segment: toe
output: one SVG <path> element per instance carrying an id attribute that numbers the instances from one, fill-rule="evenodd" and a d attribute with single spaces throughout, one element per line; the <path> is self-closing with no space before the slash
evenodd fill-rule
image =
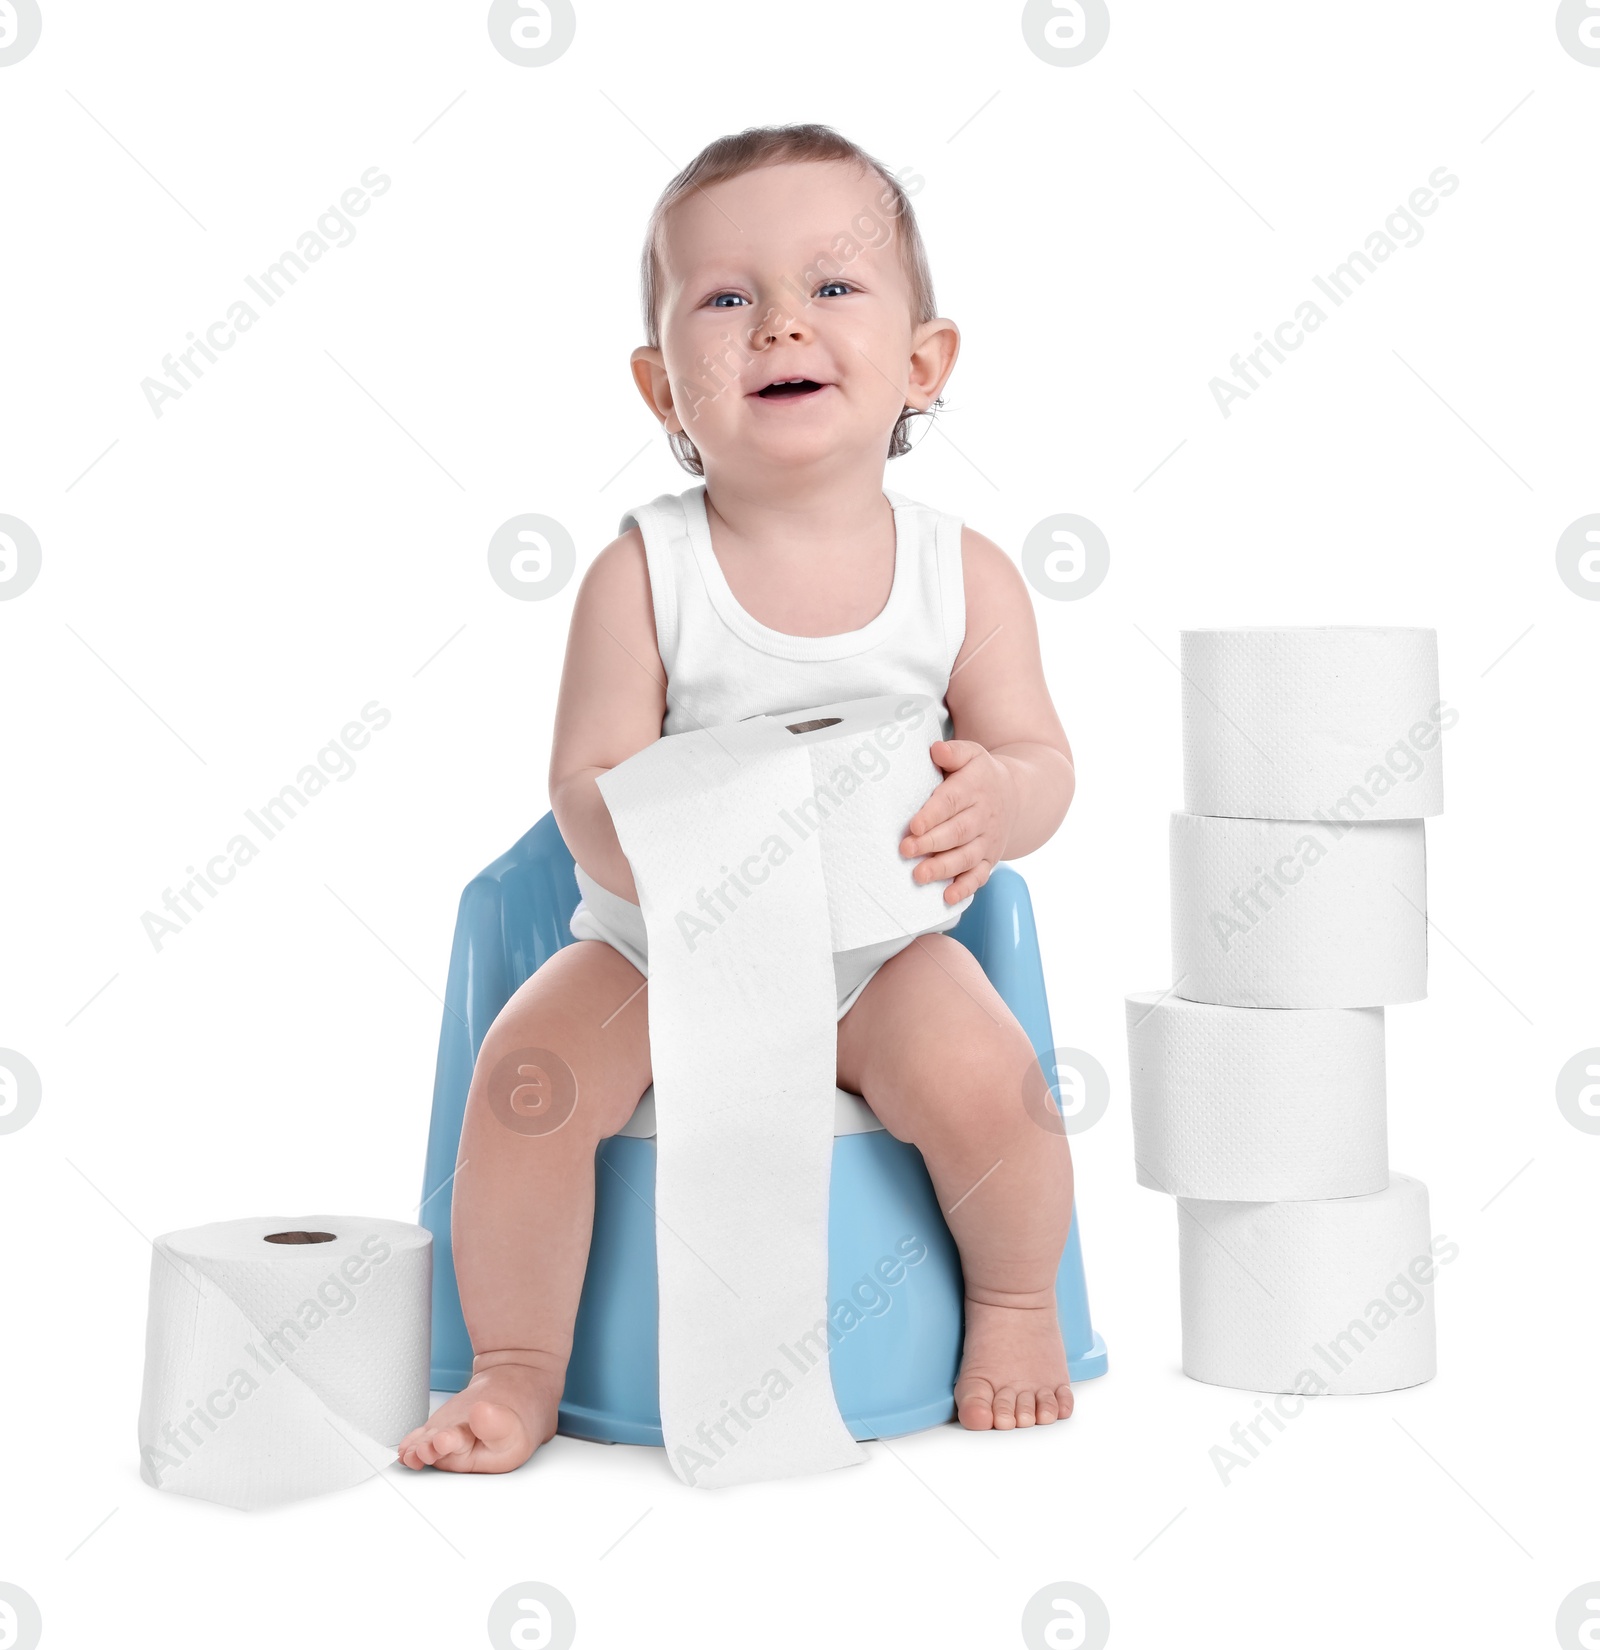
<path id="1" fill-rule="evenodd" d="M 1066 1419 L 1072 1415 L 1074 1407 L 1074 1396 L 1070 1383 L 1063 1382 L 1055 1388 L 1056 1405 L 1059 1418 Z"/>
<path id="2" fill-rule="evenodd" d="M 428 1445 L 431 1434 L 426 1428 L 420 1428 L 399 1446 L 399 1457 L 409 1467 L 420 1469 L 430 1464 L 429 1458 L 423 1452 Z"/>
<path id="3" fill-rule="evenodd" d="M 1032 1427 L 1035 1423 L 1035 1392 L 1030 1388 L 1018 1391 L 1015 1409 L 1015 1423 L 1018 1428 Z"/>
<path id="4" fill-rule="evenodd" d="M 482 1455 L 475 1446 L 470 1443 L 460 1451 L 438 1455 L 432 1466 L 437 1470 L 451 1472 L 468 1473 L 480 1470 L 495 1470 L 481 1468 Z"/>
<path id="5" fill-rule="evenodd" d="M 497 1454 L 515 1447 L 524 1439 L 526 1429 L 517 1413 L 507 1406 L 485 1400 L 475 1404 L 467 1416 L 471 1434 L 487 1451 Z"/>
<path id="6" fill-rule="evenodd" d="M 1047 1425 L 1052 1423 L 1058 1418 L 1058 1410 L 1055 1392 L 1050 1389 L 1043 1389 L 1036 1393 L 1036 1420 L 1038 1425 Z"/>
<path id="7" fill-rule="evenodd" d="M 406 1466 L 419 1469 L 426 1464 L 420 1457 L 420 1447 L 433 1430 L 433 1424 L 430 1420 L 414 1428 L 402 1438 L 396 1447 L 399 1458 Z"/>
<path id="8" fill-rule="evenodd" d="M 458 1424 L 435 1429 L 425 1434 L 414 1447 L 416 1455 L 423 1465 L 434 1466 L 442 1459 L 470 1447 L 470 1438 Z"/>
<path id="9" fill-rule="evenodd" d="M 438 1429 L 426 1435 L 411 1448 L 409 1465 L 459 1471 L 466 1469 L 474 1454 L 475 1440 L 469 1427 L 460 1422 Z"/>
<path id="10" fill-rule="evenodd" d="M 973 1378 L 966 1382 L 963 1390 L 957 1393 L 956 1398 L 959 1423 L 969 1430 L 990 1430 L 994 1424 L 994 1396 L 991 1384 L 979 1378 Z"/>
<path id="11" fill-rule="evenodd" d="M 1004 1386 L 996 1392 L 993 1403 L 994 1419 L 993 1425 L 996 1430 L 1010 1430 L 1016 1426 L 1016 1389 Z"/>
<path id="12" fill-rule="evenodd" d="M 473 1432 L 466 1426 L 458 1424 L 441 1430 L 432 1440 L 435 1466 L 447 1466 L 453 1457 L 464 1457 L 471 1454 L 474 1444 Z"/>

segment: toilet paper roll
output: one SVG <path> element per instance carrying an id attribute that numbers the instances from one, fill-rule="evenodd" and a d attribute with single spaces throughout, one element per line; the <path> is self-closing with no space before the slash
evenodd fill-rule
<path id="1" fill-rule="evenodd" d="M 1252 1008 L 1364 1007 L 1413 1001 L 1425 997 L 1427 948 L 1424 827 L 1421 821 L 1383 821 L 1341 825 L 1325 821 L 1269 821 L 1174 813 L 1170 833 L 1172 951 L 1175 993 L 1185 999 Z"/>
<path id="2" fill-rule="evenodd" d="M 1436 633 L 1430 629 L 1386 627 L 1321 627 L 1182 631 L 1185 809 L 1191 813 L 1279 819 L 1413 819 L 1442 812 L 1442 730 L 1455 716 L 1440 700 Z"/>
<path id="3" fill-rule="evenodd" d="M 828 1369 L 827 1232 L 836 1089 L 837 995 L 832 953 L 951 927 L 971 902 L 944 903 L 945 882 L 913 883 L 914 862 L 897 853 L 906 825 L 943 778 L 927 751 L 942 734 L 937 704 L 925 696 L 883 696 L 662 737 L 597 780 L 632 870 L 647 933 L 650 971 L 648 1014 L 656 1115 L 660 1400 L 664 1439 L 673 1469 L 689 1485 L 711 1487 L 848 1465 L 866 1458 L 838 1413 Z"/>
<path id="4" fill-rule="evenodd" d="M 1169 992 L 1131 994 L 1126 1000 L 1136 1170 L 1139 1184 L 1181 1197 L 1249 1201 L 1343 1198 L 1379 1191 L 1388 1184 L 1383 1009 L 1375 1008 L 1262 1011 L 1186 1001 Z"/>
<path id="5" fill-rule="evenodd" d="M 1177 1200 L 1184 1374 L 1206 1383 L 1255 1391 L 1349 1394 L 1377 1392 L 1420 1384 L 1435 1375 L 1434 1280 L 1437 1264 L 1453 1257 L 1449 1239 L 1431 1237 L 1426 1186 L 1396 1173 L 1385 1190 L 1364 1196 L 1316 1201 L 1260 1203 Z"/>
<path id="6" fill-rule="evenodd" d="M 138 1425 L 142 1479 L 155 1487 L 249 1509 L 356 1485 L 395 1459 L 398 1441 L 429 1414 L 431 1235 L 419 1226 L 380 1218 L 321 1216 L 240 1218 L 162 1235 L 153 1244 L 143 1393 Z"/>

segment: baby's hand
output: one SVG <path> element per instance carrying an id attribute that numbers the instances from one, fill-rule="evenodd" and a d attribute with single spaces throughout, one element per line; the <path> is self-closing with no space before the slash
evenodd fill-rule
<path id="1" fill-rule="evenodd" d="M 912 872 L 917 883 L 951 879 L 944 901 L 955 905 L 984 884 L 1002 858 L 1016 814 L 1014 778 L 1007 766 L 980 744 L 967 740 L 943 740 L 932 743 L 929 755 L 946 776 L 911 821 L 899 846 L 902 857 L 930 856 Z"/>

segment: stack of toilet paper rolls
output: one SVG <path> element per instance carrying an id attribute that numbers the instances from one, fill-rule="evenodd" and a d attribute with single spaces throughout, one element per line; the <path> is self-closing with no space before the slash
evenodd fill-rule
<path id="1" fill-rule="evenodd" d="M 1388 1168 L 1383 1008 L 1426 996 L 1427 936 L 1423 818 L 1442 811 L 1441 731 L 1455 716 L 1439 699 L 1436 634 L 1424 629 L 1344 627 L 1183 632 L 1184 809 L 1170 820 L 1173 985 L 1126 999 L 1138 1182 L 1177 1197 L 1184 1373 L 1203 1382 L 1257 1391 L 1363 1393 L 1414 1385 L 1435 1374 L 1432 1244 L 1426 1186 Z"/>

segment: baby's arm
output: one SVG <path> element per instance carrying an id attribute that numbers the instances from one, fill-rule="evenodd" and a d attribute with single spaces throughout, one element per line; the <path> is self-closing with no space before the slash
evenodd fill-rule
<path id="1" fill-rule="evenodd" d="M 951 880 L 943 898 L 953 905 L 984 884 L 996 863 L 1032 852 L 1052 836 L 1066 814 L 1076 785 L 1072 753 L 1045 684 L 1032 603 L 1020 572 L 1003 550 L 981 535 L 964 527 L 962 538 L 966 631 L 946 692 L 955 738 L 933 744 L 930 755 L 947 776 L 909 823 L 900 851 L 907 857 L 928 856 L 913 872 L 917 881 Z"/>
<path id="2" fill-rule="evenodd" d="M 657 648 L 652 603 L 643 539 L 635 527 L 601 550 L 580 584 L 571 619 L 552 739 L 548 790 L 559 830 L 575 860 L 596 883 L 637 904 L 638 898 L 630 867 L 595 779 L 660 737 L 665 709 L 665 674 Z"/>

